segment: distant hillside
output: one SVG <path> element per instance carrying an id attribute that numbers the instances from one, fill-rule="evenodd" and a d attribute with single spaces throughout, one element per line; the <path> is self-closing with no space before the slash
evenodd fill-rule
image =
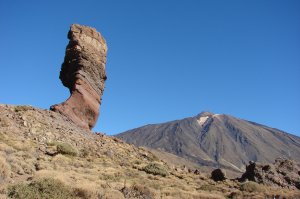
<path id="1" fill-rule="evenodd" d="M 115 136 L 129 143 L 139 146 L 143 146 L 168 152 L 187 159 L 201 165 L 231 169 L 241 172 L 245 170 L 245 166 L 250 160 L 265 163 L 271 163 L 278 157 L 291 158 L 300 162 L 300 138 L 277 129 L 271 128 L 263 125 L 222 114 L 215 114 L 207 112 L 203 112 L 196 116 L 160 124 L 153 124 L 127 131 Z"/>

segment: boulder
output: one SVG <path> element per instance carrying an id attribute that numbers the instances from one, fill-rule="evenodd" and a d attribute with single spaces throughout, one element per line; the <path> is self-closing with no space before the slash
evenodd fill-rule
<path id="1" fill-rule="evenodd" d="M 200 171 L 197 169 L 195 169 L 194 172 L 195 175 L 200 175 Z"/>
<path id="2" fill-rule="evenodd" d="M 91 129 L 94 127 L 99 116 L 99 110 L 104 87 L 105 80 L 107 79 L 105 69 L 107 46 L 105 41 L 101 34 L 93 28 L 76 24 L 73 24 L 68 34 L 69 43 L 67 46 L 64 61 L 61 67 L 60 76 L 59 76 L 64 86 L 68 88 L 70 92 L 70 97 L 63 103 L 54 105 L 49 108 L 53 111 L 58 112 L 67 117 L 77 125 L 80 127 L 87 129 Z"/>
<path id="3" fill-rule="evenodd" d="M 299 164 L 292 160 L 280 158 L 277 158 L 274 164 L 262 164 L 253 162 L 249 162 L 249 165 L 246 166 L 246 171 L 239 180 L 240 182 L 248 180 L 263 184 L 270 186 L 274 186 L 293 189 L 300 189 L 300 177 L 299 173 L 300 169 Z"/>
<path id="4" fill-rule="evenodd" d="M 217 182 L 218 181 L 222 181 L 226 180 L 226 175 L 224 171 L 220 169 L 216 169 L 212 171 L 211 175 L 211 179 Z"/>

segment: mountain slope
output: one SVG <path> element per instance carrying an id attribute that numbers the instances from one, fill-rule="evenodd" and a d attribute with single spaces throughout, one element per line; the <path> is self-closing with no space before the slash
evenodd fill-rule
<path id="1" fill-rule="evenodd" d="M 47 110 L 43 110 L 29 106 L 16 106 L 0 104 L 0 199 L 13 198 L 17 199 L 46 198 L 90 199 L 106 198 L 117 199 L 134 198 L 147 198 L 151 199 L 162 198 L 217 198 L 222 199 L 233 191 L 221 183 L 218 193 L 212 194 L 198 187 L 215 182 L 204 176 L 181 171 L 176 171 L 157 159 L 150 151 L 130 145 L 114 137 L 107 136 L 100 133 L 95 133 L 79 127 L 68 118 L 58 113 Z M 149 164 L 160 173 L 154 175 L 147 169 Z M 164 176 L 159 175 L 166 172 L 170 175 Z M 239 186 L 235 181 L 229 183 Z M 222 189 L 229 190 L 225 193 Z"/>
<path id="2" fill-rule="evenodd" d="M 217 167 L 220 166 L 224 168 L 231 169 L 238 171 L 244 171 L 246 165 L 250 160 L 265 163 L 271 163 L 278 157 L 282 157 L 291 158 L 300 161 L 300 138 L 282 131 L 252 122 L 240 119 L 227 115 L 214 114 L 207 112 L 203 112 L 197 116 L 159 124 L 154 124 L 148 125 L 138 128 L 116 135 L 116 137 L 120 138 L 127 142 L 140 146 L 144 146 L 169 152 L 187 159 L 202 165 Z"/>
<path id="3" fill-rule="evenodd" d="M 93 199 L 106 198 L 130 199 L 135 198 L 147 198 L 151 199 L 166 198 L 170 199 L 185 198 L 191 199 L 196 198 L 215 199 L 230 198 L 234 195 L 240 198 L 270 198 L 275 194 L 287 198 L 299 198 L 299 191 L 294 187 L 287 190 L 288 186 L 261 185 L 251 182 L 251 184 L 230 180 L 218 182 L 211 180 L 209 174 L 201 173 L 180 169 L 181 165 L 175 165 L 178 161 L 174 158 L 175 168 L 157 159 L 150 151 L 127 144 L 116 138 L 93 132 L 80 128 L 68 118 L 58 113 L 27 106 L 0 105 L 0 198 L 28 199 L 35 198 Z M 245 191 L 245 186 L 254 185 L 258 187 L 264 188 Z M 286 168 L 290 169 L 289 163 Z"/>

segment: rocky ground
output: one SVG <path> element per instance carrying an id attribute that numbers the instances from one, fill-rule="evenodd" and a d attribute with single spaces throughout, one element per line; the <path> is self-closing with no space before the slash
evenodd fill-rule
<path id="1" fill-rule="evenodd" d="M 300 190 L 300 167 L 298 163 L 296 161 L 279 158 L 277 158 L 274 164 L 266 164 L 266 165 L 253 162 L 250 162 L 248 166 L 246 168 L 246 172 L 241 176 L 240 181 L 250 180 L 258 183 L 262 183 L 266 185 L 273 186 L 289 188 L 291 189 L 296 188 Z"/>
<path id="2" fill-rule="evenodd" d="M 39 109 L 27 106 L 0 105 L 0 198 L 109 198 L 113 199 L 130 198 L 274 198 L 300 198 L 300 193 L 298 189 L 292 186 L 285 188 L 281 188 L 259 184 L 250 181 L 240 182 L 236 180 L 213 181 L 208 174 L 191 171 L 174 166 L 170 166 L 145 149 L 135 147 L 116 138 L 99 133 L 95 133 L 79 128 L 67 118 L 53 111 Z"/>

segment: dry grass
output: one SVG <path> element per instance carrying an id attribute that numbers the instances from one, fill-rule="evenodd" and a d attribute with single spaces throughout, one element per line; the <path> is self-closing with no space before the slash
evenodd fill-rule
<path id="1" fill-rule="evenodd" d="M 7 157 L 7 162 L 9 163 L 11 167 L 11 171 L 20 175 L 27 174 L 31 174 L 35 171 L 34 160 L 29 157 L 25 154 L 22 153 L 18 153 L 13 156 L 11 155 Z"/>
<path id="2" fill-rule="evenodd" d="M 121 192 L 124 194 L 125 198 L 148 198 L 150 199 L 155 197 L 155 193 L 150 189 L 147 187 L 143 185 L 137 184 L 133 184 L 133 185 L 129 187 L 125 187 L 121 189 Z"/>
<path id="3" fill-rule="evenodd" d="M 12 186 L 8 188 L 8 195 L 10 198 L 19 199 L 31 199 L 35 198 L 40 199 L 70 199 L 75 198 L 74 191 L 73 193 L 72 189 L 61 182 L 57 180 L 50 178 L 44 178 L 36 181 L 34 181 L 28 184 L 22 183 L 15 185 Z"/>
<path id="4" fill-rule="evenodd" d="M 12 147 L 4 143 L 0 143 L 0 151 L 5 153 L 6 154 L 10 154 L 15 152 L 16 150 Z"/>
<path id="5" fill-rule="evenodd" d="M 217 186 L 215 185 L 209 184 L 206 184 L 202 185 L 199 189 L 203 191 L 209 191 L 209 192 L 218 190 Z"/>
<path id="6" fill-rule="evenodd" d="M 105 189 L 103 193 L 99 195 L 99 198 L 102 199 L 125 199 L 123 194 L 119 191 L 115 189 L 114 189 L 109 188 Z"/>
<path id="7" fill-rule="evenodd" d="M 98 187 L 98 186 L 89 182 L 81 182 L 79 186 L 78 184 L 74 189 L 75 195 L 79 197 L 79 198 L 86 199 L 98 199 L 98 195 L 99 197 L 102 193 L 103 195 L 103 189 Z"/>
<path id="8" fill-rule="evenodd" d="M 300 198 L 300 192 L 299 190 L 295 190 L 283 189 L 270 187 L 266 187 L 265 198 L 274 198 L 274 196 L 277 198 L 295 199 L 298 198 L 296 199 Z"/>
<path id="9" fill-rule="evenodd" d="M 11 137 L 5 134 L 0 132 L 0 151 L 3 151 L 7 153 L 5 154 L 10 154 L 15 152 L 18 151 L 23 151 L 27 153 L 25 154 L 31 153 L 34 151 L 33 144 L 32 142 L 24 139 L 19 140 L 14 137 Z"/>
<path id="10" fill-rule="evenodd" d="M 7 163 L 6 159 L 0 156 L 0 182 L 1 182 L 9 177 L 10 177 L 11 171 L 10 165 Z"/>
<path id="11" fill-rule="evenodd" d="M 225 199 L 225 197 L 220 193 L 213 193 L 201 192 L 197 192 L 193 191 L 193 192 L 190 191 L 188 192 L 176 189 L 166 189 L 168 190 L 163 190 L 161 193 L 161 198 L 168 199 L 179 199 L 177 198 L 184 199 Z"/>
<path id="12" fill-rule="evenodd" d="M 32 197 L 39 196 L 34 187 L 43 187 L 39 179 L 52 179 L 56 182 L 60 182 L 62 187 L 66 187 L 72 191 L 73 196 L 84 199 L 90 198 L 94 199 L 105 198 L 152 198 L 157 199 L 164 198 L 197 198 L 220 199 L 225 197 L 232 198 L 260 198 L 274 193 L 289 197 L 299 198 L 295 191 L 287 190 L 281 191 L 268 189 L 264 192 L 252 192 L 248 185 L 243 185 L 244 192 L 240 191 L 243 187 L 238 183 L 233 181 L 216 183 L 204 176 L 206 174 L 196 175 L 175 167 L 165 166 L 163 162 L 158 160 L 152 153 L 143 148 L 137 148 L 104 135 L 90 134 L 74 127 L 74 125 L 67 122 L 58 114 L 47 111 L 42 111 L 24 107 L 18 107 L 17 112 L 5 111 L 0 104 L 0 121 L 5 121 L 10 126 L 0 123 L 0 198 L 7 193 L 7 185 L 20 185 L 9 192 L 12 196 L 17 197 L 21 190 L 28 190 L 38 195 Z M 9 115 L 11 119 L 5 116 Z"/>
<path id="13" fill-rule="evenodd" d="M 266 190 L 263 185 L 259 184 L 255 182 L 249 181 L 250 182 L 246 182 L 242 184 L 241 183 L 241 188 L 239 188 L 243 191 L 248 192 L 265 192 Z"/>

